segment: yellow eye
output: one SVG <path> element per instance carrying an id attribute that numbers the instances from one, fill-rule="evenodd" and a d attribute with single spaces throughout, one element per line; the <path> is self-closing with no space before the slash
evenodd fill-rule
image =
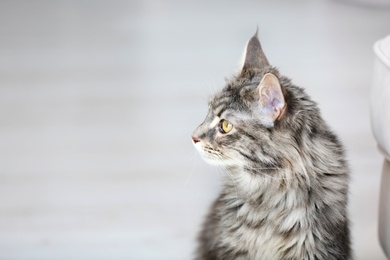
<path id="1" fill-rule="evenodd" d="M 231 131 L 233 127 L 233 125 L 226 120 L 222 120 L 221 122 L 221 126 L 220 126 L 222 134 L 223 133 L 227 133 Z"/>

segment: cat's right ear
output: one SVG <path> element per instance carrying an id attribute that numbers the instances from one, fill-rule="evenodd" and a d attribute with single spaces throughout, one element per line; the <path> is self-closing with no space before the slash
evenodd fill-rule
<path id="1" fill-rule="evenodd" d="M 268 125 L 273 125 L 274 122 L 282 117 L 286 109 L 286 104 L 282 88 L 278 79 L 275 75 L 271 73 L 265 74 L 257 88 L 262 118 L 263 117 Z"/>
<path id="2" fill-rule="evenodd" d="M 244 64 L 243 65 L 241 73 L 242 72 L 243 73 L 250 70 L 261 70 L 265 67 L 270 65 L 263 51 L 259 40 L 257 35 L 258 33 L 258 29 L 257 29 L 255 34 L 249 41 L 246 47 Z"/>

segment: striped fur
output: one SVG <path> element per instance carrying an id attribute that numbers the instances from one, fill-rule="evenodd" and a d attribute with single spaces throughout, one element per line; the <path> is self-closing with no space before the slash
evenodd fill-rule
<path id="1" fill-rule="evenodd" d="M 240 74 L 232 78 L 221 92 L 215 95 L 209 103 L 209 112 L 205 120 L 195 131 L 193 135 L 195 146 L 206 161 L 226 169 L 223 189 L 211 208 L 199 237 L 199 244 L 195 259 L 287 259 L 352 259 L 351 255 L 347 212 L 349 171 L 342 146 L 338 139 L 321 117 L 319 109 L 302 88 L 295 86 L 266 61 L 261 63 L 261 67 L 253 65 L 253 54 L 246 54 L 251 56 L 251 64 L 246 64 Z M 272 73 L 279 80 L 287 106 L 285 113 L 271 125 L 266 125 L 259 114 L 258 105 L 259 96 L 257 88 L 266 73 Z M 233 130 L 225 135 L 218 129 L 221 118 L 233 123 Z"/>

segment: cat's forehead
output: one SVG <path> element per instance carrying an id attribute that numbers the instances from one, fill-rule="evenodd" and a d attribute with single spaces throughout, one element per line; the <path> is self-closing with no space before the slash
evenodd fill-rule
<path id="1" fill-rule="evenodd" d="M 216 94 L 210 98 L 209 103 L 209 110 L 215 115 L 219 116 L 226 110 L 232 109 L 236 106 L 235 102 L 236 104 L 239 101 L 236 93 L 234 93 L 231 91 L 225 91 L 225 90 Z"/>
<path id="2" fill-rule="evenodd" d="M 248 108 L 248 102 L 251 98 L 249 97 L 254 88 L 257 85 L 252 83 L 250 84 L 246 84 L 232 88 L 227 87 L 220 92 L 214 95 L 209 101 L 209 110 L 213 112 L 215 115 L 219 115 L 226 110 L 241 111 L 246 111 Z"/>

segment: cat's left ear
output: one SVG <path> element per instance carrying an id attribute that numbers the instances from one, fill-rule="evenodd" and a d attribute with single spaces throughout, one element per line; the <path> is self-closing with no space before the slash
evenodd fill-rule
<path id="1" fill-rule="evenodd" d="M 280 119 L 283 115 L 286 109 L 286 104 L 282 88 L 278 79 L 275 75 L 271 73 L 265 74 L 257 88 L 258 93 L 259 97 L 260 106 L 262 115 L 266 117 L 267 121 L 273 122 Z"/>

